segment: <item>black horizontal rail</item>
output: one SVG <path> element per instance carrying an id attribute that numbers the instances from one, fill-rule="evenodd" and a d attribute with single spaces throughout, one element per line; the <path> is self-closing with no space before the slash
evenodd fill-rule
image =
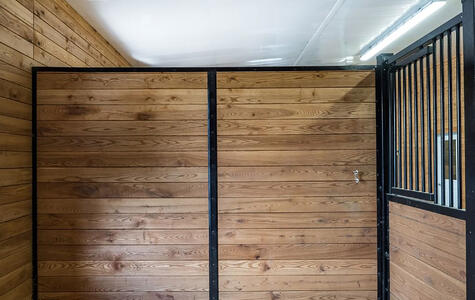
<path id="1" fill-rule="evenodd" d="M 411 63 L 433 53 L 433 49 L 432 46 L 425 46 L 417 52 L 414 53 L 408 56 L 396 61 L 395 66 L 397 67 L 401 67 Z"/>
<path id="2" fill-rule="evenodd" d="M 465 220 L 467 217 L 466 211 L 439 205 L 434 205 L 433 202 L 426 201 L 415 198 L 400 195 L 392 194 L 387 193 L 386 196 L 389 201 L 400 203 L 409 206 L 425 210 L 459 219 Z"/>
<path id="3" fill-rule="evenodd" d="M 398 188 L 393 187 L 391 191 L 392 191 L 392 194 L 408 197 L 420 199 L 421 200 L 434 202 L 435 196 L 435 195 L 430 193 L 417 191 L 404 189 Z"/>
<path id="4" fill-rule="evenodd" d="M 440 35 L 448 30 L 451 30 L 457 26 L 457 25 L 462 23 L 462 14 L 459 14 L 447 22 L 440 26 L 436 29 L 426 35 L 388 59 L 387 63 L 392 64 L 397 61 L 406 56 L 411 54 L 414 51 L 431 43 L 434 38 Z"/>
<path id="5" fill-rule="evenodd" d="M 253 71 L 257 72 L 262 71 L 323 71 L 327 70 L 344 71 L 359 71 L 357 70 L 366 71 L 375 70 L 375 65 L 349 65 L 347 66 L 279 66 L 257 67 L 177 67 L 45 67 L 43 66 L 31 68 L 37 72 L 202 72 L 215 71 L 219 72 L 230 71 L 228 72 L 237 71 Z"/>

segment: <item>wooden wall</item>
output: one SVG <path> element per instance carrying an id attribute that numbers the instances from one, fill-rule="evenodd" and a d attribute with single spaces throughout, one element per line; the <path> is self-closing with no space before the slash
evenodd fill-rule
<path id="1" fill-rule="evenodd" d="M 39 278 L 40 299 L 132 299 L 147 299 L 153 291 L 154 299 L 206 299 L 208 286 L 207 127 L 207 73 L 40 73 L 38 80 L 38 232 Z"/>
<path id="2" fill-rule="evenodd" d="M 376 228 L 376 154 L 374 73 L 370 71 L 320 71 L 316 72 L 242 72 L 218 73 L 219 246 L 221 299 L 377 299 Z M 362 181 L 357 185 L 353 180 L 353 172 L 356 168 L 360 171 Z"/>
<path id="3" fill-rule="evenodd" d="M 29 299 L 31 291 L 31 163 L 31 66 L 128 66 L 127 61 L 63 0 L 1 0 L 0 5 L 0 299 Z"/>
<path id="4" fill-rule="evenodd" d="M 390 201 L 390 278 L 391 300 L 429 299 L 433 300 L 466 299 L 466 272 L 465 221 L 396 203 Z"/>

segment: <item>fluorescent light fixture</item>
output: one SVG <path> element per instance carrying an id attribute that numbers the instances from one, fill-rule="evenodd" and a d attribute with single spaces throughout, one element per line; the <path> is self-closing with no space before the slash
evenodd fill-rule
<path id="1" fill-rule="evenodd" d="M 413 15 L 406 19 L 400 24 L 396 25 L 395 29 L 385 36 L 362 54 L 360 60 L 365 61 L 369 60 L 390 44 L 396 40 L 432 14 L 446 4 L 446 1 L 432 1 L 423 7 L 419 10 Z"/>
<path id="2" fill-rule="evenodd" d="M 269 58 L 261 59 L 251 60 L 247 62 L 254 64 L 265 63 L 270 63 L 278 61 L 280 61 L 284 58 L 280 58 L 280 57 L 278 58 Z"/>

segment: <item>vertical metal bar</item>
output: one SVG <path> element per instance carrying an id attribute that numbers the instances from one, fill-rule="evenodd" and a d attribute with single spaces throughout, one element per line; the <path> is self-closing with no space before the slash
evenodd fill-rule
<path id="1" fill-rule="evenodd" d="M 433 180 L 432 171 L 432 142 L 431 112 L 432 114 L 431 107 L 431 96 L 430 63 L 430 58 L 428 55 L 426 58 L 426 83 L 427 89 L 426 87 L 427 95 L 427 130 L 428 152 L 427 150 L 428 158 L 428 192 L 431 193 L 433 192 L 432 187 Z"/>
<path id="2" fill-rule="evenodd" d="M 446 206 L 445 195 L 445 87 L 444 82 L 445 78 L 444 74 L 445 70 L 444 65 L 444 33 L 441 34 L 440 41 L 439 63 L 440 65 L 440 84 L 439 82 L 440 88 L 440 136 L 441 144 L 440 148 L 441 156 L 441 164 L 440 168 L 441 172 L 441 183 L 440 187 L 441 195 L 440 204 Z"/>
<path id="3" fill-rule="evenodd" d="M 408 106 L 409 114 L 409 120 L 408 118 L 409 126 L 409 150 L 410 148 L 409 157 L 409 189 L 413 190 L 414 187 L 413 182 L 413 113 L 412 100 L 413 102 L 412 86 L 413 82 L 412 81 L 412 63 L 408 65 L 408 100 L 409 108 Z"/>
<path id="4" fill-rule="evenodd" d="M 38 244 L 37 232 L 38 228 L 37 215 L 37 74 L 38 76 L 37 70 L 33 67 L 32 74 L 32 151 L 31 156 L 32 154 L 32 251 L 32 299 L 38 299 Z"/>
<path id="5" fill-rule="evenodd" d="M 448 161 L 449 193 L 448 206 L 453 207 L 454 200 L 453 195 L 453 133 L 453 113 L 452 104 L 453 106 L 452 97 L 452 80 L 453 76 L 452 71 L 452 32 L 450 28 L 447 33 L 447 46 L 448 44 L 447 53 L 447 57 L 448 65 L 447 63 L 448 74 L 447 78 L 448 82 L 448 129 Z"/>
<path id="6" fill-rule="evenodd" d="M 464 82 L 464 116 L 461 117 L 464 119 L 465 156 L 463 160 L 465 167 L 465 191 L 466 213 L 466 290 L 467 300 L 475 300 L 475 241 L 473 237 L 475 229 L 475 165 L 472 160 L 475 156 L 475 117 L 475 80 L 475 0 L 465 0 L 462 2 L 463 8 L 463 32 Z"/>
<path id="7" fill-rule="evenodd" d="M 419 190 L 419 140 L 418 133 L 419 135 L 418 112 L 418 82 L 417 61 L 415 61 L 414 64 L 414 120 L 414 129 L 413 127 L 414 135 L 415 160 L 414 166 L 415 168 L 415 183 L 414 188 L 415 190 Z"/>
<path id="8" fill-rule="evenodd" d="M 404 188 L 407 189 L 408 187 L 408 162 L 407 160 L 408 156 L 407 151 L 408 153 L 407 136 L 407 92 L 406 67 L 403 67 L 403 93 L 404 125 Z"/>
<path id="9" fill-rule="evenodd" d="M 389 117 L 388 124 L 389 130 L 388 143 L 389 141 L 388 148 L 389 157 L 388 162 L 388 188 L 387 192 L 390 193 L 394 184 L 393 183 L 394 178 L 395 178 L 394 174 L 396 159 L 394 155 L 394 150 L 395 146 L 394 142 L 394 138 L 396 135 L 394 131 L 394 111 L 393 113 L 394 107 L 394 100 L 396 96 L 396 87 L 395 89 L 396 81 L 396 77 L 394 72 L 388 70 L 389 80 L 389 93 L 390 91 L 388 102 L 388 119 Z"/>
<path id="10" fill-rule="evenodd" d="M 433 41 L 433 45 L 432 68 L 432 87 L 433 91 L 432 95 L 433 99 L 433 111 L 432 115 L 433 121 L 433 133 L 432 131 L 433 139 L 433 166 L 434 164 L 433 173 L 433 182 L 434 186 L 433 187 L 435 198 L 435 202 L 439 204 L 438 193 L 438 157 L 437 134 L 437 58 L 436 56 L 437 52 L 436 48 L 437 44 L 437 40 L 436 37 Z"/>
<path id="11" fill-rule="evenodd" d="M 461 56 L 462 56 L 460 44 L 460 23 L 456 28 L 456 85 L 456 115 L 457 129 L 456 164 L 457 197 L 457 209 L 462 207 L 462 183 L 461 160 L 461 142 L 462 138 L 461 134 L 461 64 Z"/>
<path id="12" fill-rule="evenodd" d="M 420 77 L 420 113 L 421 131 L 420 129 L 421 135 L 421 177 L 422 191 L 426 193 L 426 187 L 425 180 L 426 182 L 425 170 L 425 166 L 426 162 L 425 157 L 425 118 L 424 91 L 424 71 L 423 58 L 419 59 Z"/>
<path id="13" fill-rule="evenodd" d="M 398 156 L 398 187 L 402 187 L 402 175 L 401 177 L 402 171 L 402 136 L 401 129 L 402 131 L 401 118 L 402 113 L 401 111 L 402 103 L 401 88 L 402 84 L 401 79 L 401 74 L 402 70 L 398 68 L 398 100 L 397 98 L 398 106 L 398 147 L 397 149 L 398 153 L 397 158 Z"/>
<path id="14" fill-rule="evenodd" d="M 386 198 L 386 193 L 389 189 L 389 184 L 388 177 L 389 171 L 387 167 L 391 165 L 389 154 L 390 152 L 389 147 L 390 141 L 388 128 L 390 124 L 389 105 L 390 94 L 389 85 L 390 81 L 388 67 L 386 60 L 389 54 L 384 54 L 377 57 L 376 82 L 376 111 L 377 137 L 377 184 L 378 188 L 377 197 L 377 221 L 378 247 L 377 251 L 378 261 L 378 299 L 389 299 L 389 259 L 388 216 L 388 201 Z"/>
<path id="15" fill-rule="evenodd" d="M 208 155 L 208 170 L 209 178 L 208 189 L 209 229 L 209 300 L 219 300 L 219 286 L 218 282 L 219 278 L 218 257 L 218 181 L 217 158 L 217 99 L 216 76 L 216 70 L 208 72 Z"/>

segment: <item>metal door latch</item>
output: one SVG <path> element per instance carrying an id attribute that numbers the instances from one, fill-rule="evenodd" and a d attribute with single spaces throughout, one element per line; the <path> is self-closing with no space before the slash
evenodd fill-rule
<path id="1" fill-rule="evenodd" d="M 357 185 L 360 181 L 359 174 L 359 170 L 354 170 L 353 172 L 354 176 L 354 180 Z"/>

